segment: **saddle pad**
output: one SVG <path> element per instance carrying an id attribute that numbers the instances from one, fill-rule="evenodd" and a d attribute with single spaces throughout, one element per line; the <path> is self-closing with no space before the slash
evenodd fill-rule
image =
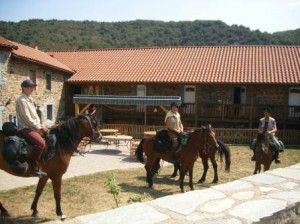
<path id="1" fill-rule="evenodd" d="M 163 129 L 165 130 L 158 131 L 155 137 L 154 141 L 153 150 L 159 153 L 163 153 L 167 151 L 171 150 L 172 144 L 172 142 L 169 136 L 168 131 L 168 130 Z"/>

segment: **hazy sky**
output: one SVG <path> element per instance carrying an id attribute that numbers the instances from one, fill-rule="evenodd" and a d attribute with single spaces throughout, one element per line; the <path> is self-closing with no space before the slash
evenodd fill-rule
<path id="1" fill-rule="evenodd" d="M 38 18 L 46 20 L 51 19 L 110 21 L 124 21 L 140 19 L 170 21 L 212 20 L 221 20 L 230 25 L 235 24 L 246 26 L 253 30 L 258 29 L 262 31 L 273 32 L 300 28 L 300 0 L 205 0 L 109 0 L 0 0 L 0 20 L 7 21 L 17 21 Z"/>

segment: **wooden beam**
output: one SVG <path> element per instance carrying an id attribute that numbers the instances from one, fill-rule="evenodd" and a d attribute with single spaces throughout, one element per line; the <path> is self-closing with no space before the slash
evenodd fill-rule
<path id="1" fill-rule="evenodd" d="M 160 105 L 159 106 L 166 114 L 168 111 L 164 106 Z"/>
<path id="2" fill-rule="evenodd" d="M 79 114 L 83 114 L 89 107 L 91 104 L 87 104 L 79 113 Z"/>
<path id="3" fill-rule="evenodd" d="M 77 103 L 75 103 L 75 116 L 78 116 L 79 114 L 79 109 L 80 111 L 79 104 Z"/>

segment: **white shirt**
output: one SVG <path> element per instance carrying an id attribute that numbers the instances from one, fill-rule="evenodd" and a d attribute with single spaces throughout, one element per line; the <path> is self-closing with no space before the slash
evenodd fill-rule
<path id="1" fill-rule="evenodd" d="M 166 124 L 168 119 L 169 120 L 171 128 L 176 129 L 180 129 L 181 127 L 181 121 L 180 114 L 177 112 L 168 111 L 168 113 L 167 113 L 165 118 L 165 122 Z"/>
<path id="2" fill-rule="evenodd" d="M 267 131 L 269 131 L 273 130 L 276 126 L 276 122 L 274 118 L 270 117 L 269 118 L 268 122 L 267 126 L 268 124 L 267 129 Z M 265 118 L 261 118 L 260 121 L 260 125 L 263 131 L 265 128 L 266 122 Z M 275 134 L 274 132 L 273 134 Z"/>
<path id="3" fill-rule="evenodd" d="M 24 129 L 25 128 L 29 128 L 35 130 L 37 130 L 41 128 L 40 118 L 39 117 L 36 111 L 32 98 L 23 93 L 16 101 L 16 112 L 18 123 L 18 130 Z"/>

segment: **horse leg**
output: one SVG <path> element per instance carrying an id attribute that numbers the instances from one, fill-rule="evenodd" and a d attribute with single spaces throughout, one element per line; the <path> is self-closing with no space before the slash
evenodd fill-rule
<path id="1" fill-rule="evenodd" d="M 38 213 L 37 206 L 39 199 L 46 184 L 48 179 L 48 176 L 44 177 L 46 176 L 40 178 L 37 186 L 34 199 L 31 206 L 31 210 L 33 211 L 32 216 L 35 217 L 36 217 Z"/>
<path id="2" fill-rule="evenodd" d="M 217 183 L 218 181 L 218 174 L 217 170 L 218 166 L 216 161 L 215 159 L 215 155 L 211 155 L 210 158 L 211 161 L 213 166 L 214 172 L 214 178 L 212 182 L 213 183 Z"/>
<path id="3" fill-rule="evenodd" d="M 5 209 L 1 202 L 0 203 L 0 212 L 1 210 L 0 216 L 4 217 L 8 217 L 9 215 L 8 211 Z"/>
<path id="4" fill-rule="evenodd" d="M 62 177 L 63 176 L 59 175 L 51 179 L 52 180 L 52 184 L 54 193 L 54 197 L 56 202 L 56 214 L 61 217 L 61 220 L 63 220 L 67 217 L 63 214 L 61 207 L 61 191 Z"/>
<path id="5" fill-rule="evenodd" d="M 160 159 L 158 158 L 159 159 L 153 160 L 155 159 L 147 159 L 147 161 L 145 167 L 147 174 L 146 180 L 150 189 L 151 188 L 153 187 L 153 177 L 155 173 L 155 164 L 157 164 L 157 160 L 158 160 L 158 163 Z"/>
<path id="6" fill-rule="evenodd" d="M 191 190 L 194 190 L 193 181 L 193 169 L 194 165 L 192 165 L 191 167 L 190 165 L 188 172 L 189 170 L 189 185 Z"/>
<path id="7" fill-rule="evenodd" d="M 184 178 L 187 171 L 187 169 L 185 167 L 181 166 L 180 169 L 180 179 L 179 177 L 180 181 L 180 188 L 182 193 L 184 193 Z"/>
<path id="8" fill-rule="evenodd" d="M 272 163 L 268 162 L 264 164 L 264 172 L 270 169 L 271 164 Z"/>
<path id="9" fill-rule="evenodd" d="M 174 165 L 174 170 L 171 176 L 171 178 L 172 178 L 176 177 L 179 169 L 179 166 L 178 165 Z"/>
<path id="10" fill-rule="evenodd" d="M 253 174 L 257 174 L 258 170 L 260 173 L 260 165 L 258 161 L 256 159 L 255 165 L 255 169 L 253 173 Z"/>
<path id="11" fill-rule="evenodd" d="M 206 156 L 202 158 L 203 170 L 204 168 L 203 173 L 203 175 L 202 176 L 198 182 L 198 183 L 202 183 L 205 182 L 207 172 L 209 167 L 208 164 L 208 156 L 207 158 Z"/>

